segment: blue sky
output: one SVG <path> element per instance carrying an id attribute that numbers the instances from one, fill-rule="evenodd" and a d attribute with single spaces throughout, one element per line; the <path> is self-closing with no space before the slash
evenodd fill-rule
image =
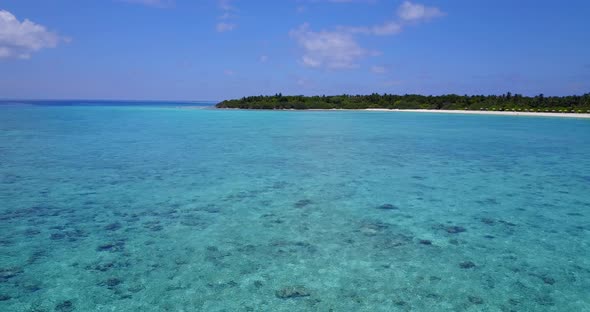
<path id="1" fill-rule="evenodd" d="M 508 91 L 530 95 L 542 93 L 549 95 L 583 94 L 590 91 L 590 1 L 501 0 L 405 1 L 383 0 L 142 0 L 0 0 L 0 98 L 27 98 L 216 100 L 261 94 L 365 94 L 373 92 L 435 94 L 500 94 Z"/>

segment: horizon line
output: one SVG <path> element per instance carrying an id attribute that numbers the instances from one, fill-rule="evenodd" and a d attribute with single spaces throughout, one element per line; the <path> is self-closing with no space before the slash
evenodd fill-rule
<path id="1" fill-rule="evenodd" d="M 551 95 L 543 93 L 540 93 L 532 95 L 508 91 L 503 93 L 471 94 L 450 93 L 432 94 L 408 93 L 389 93 L 385 92 L 381 93 L 376 92 L 368 93 L 348 94 L 350 93 L 332 94 L 316 94 L 312 95 L 296 94 L 284 94 L 280 92 L 252 95 L 247 95 L 236 97 L 230 97 L 222 100 L 216 99 L 205 99 L 191 100 L 185 99 L 181 100 L 163 99 L 136 99 L 82 98 L 0 98 L 0 101 L 91 101 L 114 102 L 120 101 L 135 102 L 180 102 L 184 103 L 199 102 L 214 102 L 218 103 L 226 100 L 239 99 L 246 97 L 267 96 L 275 96 L 279 94 L 283 96 L 302 96 L 306 97 L 323 96 L 366 96 L 374 94 L 383 95 L 395 95 L 402 96 L 406 95 L 431 96 L 435 97 L 452 95 L 463 96 L 499 96 L 511 93 L 512 96 L 516 95 L 528 97 L 533 97 L 541 95 L 545 97 L 556 97 L 579 96 L 590 94 L 590 90 L 587 92 L 577 94 L 557 95 Z"/>

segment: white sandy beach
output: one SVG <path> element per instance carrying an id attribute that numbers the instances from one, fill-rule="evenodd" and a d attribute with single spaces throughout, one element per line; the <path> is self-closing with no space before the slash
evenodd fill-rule
<path id="1" fill-rule="evenodd" d="M 300 110 L 292 109 L 267 109 L 265 110 L 277 111 L 362 111 L 385 112 L 406 112 L 429 113 L 467 114 L 484 115 L 522 116 L 545 117 L 577 118 L 590 119 L 590 113 L 567 113 L 545 112 L 527 112 L 505 111 L 485 111 L 463 110 L 440 110 L 418 109 L 396 109 L 374 108 L 370 108 L 366 109 L 304 109 Z M 216 109 L 233 110 L 260 110 L 258 109 L 222 108 L 221 108 Z M 185 109 L 188 107 L 178 107 Z"/>
<path id="2" fill-rule="evenodd" d="M 416 109 L 405 109 L 401 110 L 397 109 L 366 109 L 366 111 L 372 111 L 395 112 L 408 112 L 431 113 L 437 113 L 460 114 L 466 114 L 489 115 L 494 115 L 517 116 L 534 116 L 551 117 L 574 118 L 590 118 L 590 114 L 586 113 L 560 113 L 538 112 L 526 112 L 504 111 L 482 111 L 460 110 L 438 110 Z"/>

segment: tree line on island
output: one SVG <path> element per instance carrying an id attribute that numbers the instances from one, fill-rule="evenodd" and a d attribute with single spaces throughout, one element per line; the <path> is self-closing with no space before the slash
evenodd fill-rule
<path id="1" fill-rule="evenodd" d="M 590 94 L 566 96 L 546 96 L 542 94 L 532 97 L 509 93 L 501 95 L 457 95 L 453 94 L 434 96 L 428 96 L 412 94 L 401 95 L 387 94 L 356 95 L 318 96 L 284 96 L 279 93 L 272 96 L 254 96 L 244 97 L 240 99 L 226 100 L 217 104 L 216 108 L 261 109 L 293 109 L 297 110 L 308 109 L 368 109 L 372 108 L 395 109 L 422 109 L 445 110 L 473 110 L 506 111 L 590 113 Z"/>

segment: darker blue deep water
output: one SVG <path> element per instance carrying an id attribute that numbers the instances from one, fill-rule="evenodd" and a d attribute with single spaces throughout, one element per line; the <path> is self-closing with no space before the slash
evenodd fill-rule
<path id="1" fill-rule="evenodd" d="M 481 311 L 590 311 L 590 124 L 589 120 L 576 119 L 379 112 L 294 112 L 217 110 L 176 103 L 137 105 L 6 104 L 0 106 L 0 311 Z"/>

